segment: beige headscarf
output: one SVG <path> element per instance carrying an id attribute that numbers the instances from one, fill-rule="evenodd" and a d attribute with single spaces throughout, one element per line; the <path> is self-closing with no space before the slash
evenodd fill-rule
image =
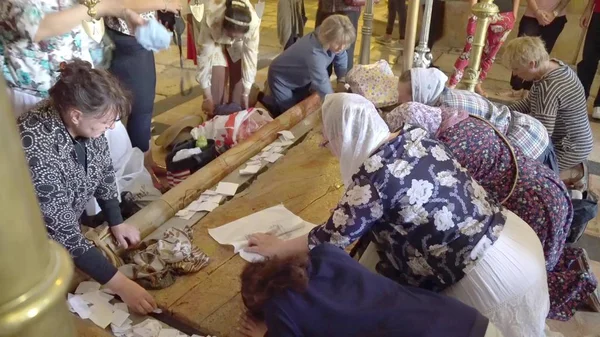
<path id="1" fill-rule="evenodd" d="M 373 104 L 362 96 L 355 94 L 337 93 L 327 95 L 322 106 L 323 132 L 324 136 L 329 142 L 329 146 L 334 155 L 339 158 L 341 174 L 344 184 L 348 187 L 352 181 L 352 176 L 369 157 L 390 135 L 389 129 Z"/>

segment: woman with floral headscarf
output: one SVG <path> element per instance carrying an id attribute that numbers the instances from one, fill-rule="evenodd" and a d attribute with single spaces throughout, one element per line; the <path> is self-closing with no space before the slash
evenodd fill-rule
<path id="1" fill-rule="evenodd" d="M 326 97 L 323 106 L 323 133 L 328 147 L 340 162 L 341 174 L 347 190 L 329 220 L 324 224 L 313 229 L 308 235 L 287 241 L 268 234 L 255 234 L 250 237 L 248 251 L 267 256 L 287 256 L 306 252 L 322 243 L 330 243 L 343 248 L 366 234 L 372 235 L 381 259 L 377 266 L 378 272 L 401 283 L 448 294 L 477 309 L 499 328 L 504 336 L 542 336 L 549 305 L 542 247 L 536 235 L 524 221 L 492 200 L 481 186 L 470 177 L 466 171 L 439 142 L 430 138 L 426 130 L 408 125 L 398 132 L 391 132 L 371 102 L 361 96 L 353 94 L 331 94 Z"/>
<path id="2" fill-rule="evenodd" d="M 565 242 L 569 233 L 573 212 L 570 198 L 566 187 L 555 173 L 540 162 L 524 156 L 519 148 L 512 148 L 505 138 L 486 121 L 478 117 L 470 116 L 463 110 L 443 107 L 439 108 L 431 107 L 415 102 L 400 105 L 386 116 L 386 120 L 392 130 L 400 129 L 405 124 L 420 126 L 443 143 L 456 158 L 495 200 L 502 201 L 506 208 L 512 211 L 532 227 L 539 237 L 544 248 L 550 293 L 551 308 L 549 318 L 567 320 L 575 313 L 576 308 L 593 294 L 597 282 L 589 267 L 584 251 L 579 248 L 565 247 Z"/>

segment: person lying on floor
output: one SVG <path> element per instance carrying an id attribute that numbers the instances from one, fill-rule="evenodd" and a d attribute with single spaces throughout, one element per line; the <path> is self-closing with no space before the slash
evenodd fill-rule
<path id="1" fill-rule="evenodd" d="M 398 337 L 472 337 L 501 336 L 497 328 L 476 310 L 452 298 L 421 289 L 402 285 L 368 270 L 342 250 L 330 244 L 322 244 L 309 252 L 284 258 L 269 259 L 264 262 L 248 264 L 241 273 L 241 295 L 248 314 L 243 316 L 240 331 L 245 337 L 261 337 L 265 336 L 290 337 L 306 336 L 317 337 L 348 337 L 357 336 Z"/>
<path id="2" fill-rule="evenodd" d="M 593 138 L 587 112 L 587 104 L 584 89 L 575 72 L 567 65 L 559 60 L 551 59 L 541 38 L 524 36 L 515 39 L 506 44 L 504 55 L 507 64 L 517 76 L 527 81 L 534 81 L 529 93 L 526 98 L 510 105 L 509 109 L 521 112 L 536 118 L 544 125 L 555 149 L 560 171 L 569 169 L 582 164 L 589 156 L 593 147 Z"/>
<path id="3" fill-rule="evenodd" d="M 438 141 L 431 139 L 425 130 L 407 124 L 401 131 L 392 133 L 372 103 L 360 95 L 340 93 L 327 95 L 322 110 L 324 143 L 339 160 L 342 179 L 346 187 L 346 192 L 330 218 L 325 224 L 315 227 L 308 235 L 285 241 L 271 235 L 258 233 L 250 236 L 247 250 L 268 257 L 276 256 L 283 257 L 305 253 L 323 243 L 328 243 L 344 248 L 365 235 L 372 235 L 381 259 L 377 266 L 377 272 L 402 284 L 444 293 L 476 309 L 487 317 L 507 337 L 543 337 L 549 302 L 543 251 L 537 235 L 523 220 L 491 199 L 485 191 Z"/>
<path id="4" fill-rule="evenodd" d="M 18 124 L 21 139 L 33 184 L 49 236 L 68 250 L 76 266 L 95 280 L 115 292 L 132 309 L 139 313 L 146 314 L 156 309 L 156 303 L 148 292 L 116 269 L 96 247 L 82 234 L 79 222 L 88 201 L 95 196 L 116 240 L 125 249 L 140 242 L 140 233 L 136 228 L 123 222 L 117 194 L 115 175 L 107 141 L 103 134 L 114 127 L 114 123 L 130 111 L 129 97 L 115 77 L 104 70 L 93 69 L 90 63 L 75 58 L 73 62 L 61 64 L 60 75 L 57 81 L 49 90 L 50 97 L 19 117 Z"/>
<path id="5" fill-rule="evenodd" d="M 464 90 L 450 89 L 445 87 L 448 78 L 441 70 L 434 68 L 413 68 L 403 73 L 400 77 L 398 88 L 400 104 L 412 101 L 432 106 L 444 106 L 464 110 L 471 114 L 483 117 L 489 121 L 499 130 L 505 134 L 513 146 L 519 147 L 527 157 L 541 161 L 558 174 L 558 166 L 553 148 L 544 125 L 534 118 L 525 114 L 510 110 L 506 105 L 496 104 L 478 94 Z"/>
<path id="6" fill-rule="evenodd" d="M 270 92 L 268 96 L 261 92 L 258 99 L 275 118 L 309 96 L 313 92 L 317 92 L 323 99 L 326 95 L 334 92 L 327 69 L 333 63 L 337 78 L 338 86 L 343 87 L 347 70 L 347 54 L 346 49 L 356 40 L 356 31 L 347 16 L 337 14 L 327 17 L 315 31 L 303 37 L 275 58 L 269 67 L 267 83 Z"/>
<path id="7" fill-rule="evenodd" d="M 431 107 L 415 102 L 409 102 L 401 105 L 385 116 L 391 130 L 401 129 L 404 124 L 420 126 L 432 136 L 441 141 L 457 160 L 471 175 L 496 201 L 503 202 L 503 206 L 513 212 L 530 225 L 537 234 L 544 249 L 550 294 L 550 311 L 549 318 L 564 320 L 571 318 L 578 306 L 586 301 L 593 293 L 597 283 L 587 261 L 583 249 L 565 246 L 573 216 L 573 209 L 568 190 L 556 173 L 541 163 L 523 155 L 519 148 L 512 148 L 504 136 L 500 133 L 488 122 L 477 116 L 469 116 L 467 111 L 444 107 Z"/>

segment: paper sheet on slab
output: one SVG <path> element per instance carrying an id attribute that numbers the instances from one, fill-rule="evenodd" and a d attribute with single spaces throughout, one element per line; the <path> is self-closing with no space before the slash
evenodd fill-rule
<path id="1" fill-rule="evenodd" d="M 186 211 L 187 210 L 195 212 L 200 212 L 202 211 L 211 212 L 219 206 L 221 204 L 208 201 L 201 202 L 197 201 L 195 201 L 186 207 Z"/>
<path id="2" fill-rule="evenodd" d="M 176 217 L 181 218 L 185 220 L 188 220 L 192 218 L 195 213 L 195 212 L 186 209 L 182 209 L 176 213 Z"/>
<path id="3" fill-rule="evenodd" d="M 220 182 L 217 186 L 216 193 L 224 195 L 229 196 L 233 196 L 236 194 L 238 187 L 239 189 L 239 184 L 227 182 Z"/>
<path id="4" fill-rule="evenodd" d="M 129 313 L 119 309 L 116 309 L 112 314 L 111 323 L 119 327 L 120 327 L 126 322 L 129 317 Z"/>
<path id="5" fill-rule="evenodd" d="M 90 308 L 91 312 L 89 319 L 93 321 L 97 325 L 103 329 L 105 329 L 111 323 L 113 316 L 113 312 L 110 304 L 106 303 L 106 304 L 99 304 L 94 305 Z"/>
<path id="6" fill-rule="evenodd" d="M 279 134 L 283 137 L 285 141 L 290 141 L 294 139 L 295 139 L 295 137 L 291 131 L 287 130 L 284 130 L 277 133 Z"/>
<path id="7" fill-rule="evenodd" d="M 74 296 L 73 296 L 68 299 L 68 303 L 73 310 L 83 319 L 86 319 L 90 317 L 91 313 L 91 311 L 86 302 L 82 299 L 80 295 L 76 295 Z"/>
<path id="8" fill-rule="evenodd" d="M 75 294 L 84 294 L 90 292 L 94 292 L 100 289 L 101 285 L 97 282 L 93 281 L 82 281 L 78 286 L 75 291 Z"/>
<path id="9" fill-rule="evenodd" d="M 225 245 L 233 245 L 235 253 L 239 253 L 241 257 L 247 261 L 252 262 L 260 261 L 264 258 L 257 254 L 245 252 L 243 249 L 248 246 L 247 236 L 256 233 L 270 233 L 276 235 L 280 238 L 286 240 L 292 239 L 303 235 L 307 235 L 315 225 L 305 221 L 287 209 L 282 204 L 263 210 L 217 228 L 209 229 L 209 235 L 219 243 Z"/>
<path id="10" fill-rule="evenodd" d="M 114 305 L 113 303 L 114 310 L 120 310 L 128 313 L 129 311 L 127 304 L 123 303 L 115 303 Z"/>
<path id="11" fill-rule="evenodd" d="M 179 331 L 174 329 L 161 329 L 159 333 L 158 337 L 178 337 L 179 335 Z"/>
<path id="12" fill-rule="evenodd" d="M 279 153 L 273 153 L 266 157 L 265 160 L 270 163 L 274 163 L 282 157 L 283 155 Z"/>
<path id="13" fill-rule="evenodd" d="M 261 166 L 259 165 L 247 165 L 246 167 L 238 171 L 242 175 L 249 175 L 256 174 L 261 168 Z"/>

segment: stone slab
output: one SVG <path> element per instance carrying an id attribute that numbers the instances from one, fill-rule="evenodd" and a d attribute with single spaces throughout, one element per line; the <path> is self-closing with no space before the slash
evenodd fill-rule
<path id="1" fill-rule="evenodd" d="M 287 154 L 264 173 L 243 192 L 227 203 L 206 216 L 194 226 L 194 242 L 210 256 L 212 261 L 205 271 L 209 277 L 192 275 L 180 278 L 180 286 L 175 285 L 160 292 L 159 303 L 180 320 L 196 328 L 222 336 L 228 336 L 231 330 L 231 320 L 219 320 L 218 316 L 232 318 L 231 314 L 224 315 L 222 308 L 239 309 L 239 302 L 230 302 L 239 292 L 239 275 L 246 262 L 234 255 L 231 247 L 220 246 L 208 236 L 207 229 L 214 228 L 266 208 L 282 203 L 293 212 L 306 220 L 317 224 L 327 220 L 331 209 L 336 205 L 342 192 L 338 163 L 326 149 L 319 148 L 318 143 L 322 140 L 319 131 L 310 133 L 305 141 L 290 150 Z M 183 288 L 187 288 L 187 292 L 181 296 Z M 180 298 L 173 303 L 175 297 Z"/>

